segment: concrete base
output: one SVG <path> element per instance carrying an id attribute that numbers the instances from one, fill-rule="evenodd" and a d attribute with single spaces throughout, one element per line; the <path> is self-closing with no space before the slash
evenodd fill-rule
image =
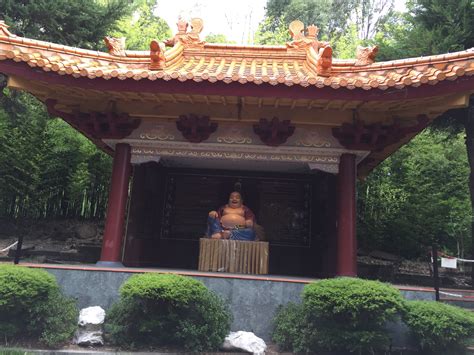
<path id="1" fill-rule="evenodd" d="M 124 268 L 124 266 L 122 262 L 103 261 L 98 261 L 96 264 L 96 266 L 108 268 Z"/>

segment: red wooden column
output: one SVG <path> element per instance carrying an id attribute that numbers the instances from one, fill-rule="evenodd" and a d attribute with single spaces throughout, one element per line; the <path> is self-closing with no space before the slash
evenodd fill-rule
<path id="1" fill-rule="evenodd" d="M 337 187 L 338 200 L 337 213 L 338 218 L 337 239 L 337 276 L 357 276 L 357 251 L 356 228 L 356 168 L 355 155 L 351 154 L 342 154 L 340 160 Z"/>
<path id="2" fill-rule="evenodd" d="M 105 230 L 103 240 L 100 261 L 96 264 L 104 266 L 123 266 L 121 262 L 121 254 L 125 213 L 128 195 L 129 180 L 131 167 L 130 163 L 131 155 L 131 150 L 128 144 L 120 143 L 116 145 L 113 163 L 111 183 L 109 194 Z"/>

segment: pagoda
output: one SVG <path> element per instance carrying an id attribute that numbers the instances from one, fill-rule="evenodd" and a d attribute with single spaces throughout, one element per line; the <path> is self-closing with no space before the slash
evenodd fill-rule
<path id="1" fill-rule="evenodd" d="M 191 269 L 197 266 L 199 240 L 204 234 L 207 212 L 225 202 L 229 193 L 238 186 L 248 206 L 253 210 L 270 246 L 270 273 L 306 276 L 357 276 L 356 203 L 356 179 L 364 176 L 448 109 L 466 107 L 474 90 L 474 50 L 439 55 L 375 63 L 378 47 L 358 48 L 352 60 L 334 59 L 331 45 L 318 39 L 318 27 L 295 21 L 289 25 L 292 41 L 279 46 L 218 44 L 207 43 L 200 38 L 204 22 L 196 17 L 189 21 L 179 20 L 177 34 L 164 42 L 151 41 L 149 51 L 126 51 L 124 38 L 104 38 L 109 53 L 88 50 L 20 37 L 11 33 L 4 22 L 0 22 L 0 71 L 8 78 L 7 87 L 29 92 L 46 105 L 49 113 L 64 120 L 114 158 L 105 230 L 99 264 L 109 266 L 150 266 Z"/>

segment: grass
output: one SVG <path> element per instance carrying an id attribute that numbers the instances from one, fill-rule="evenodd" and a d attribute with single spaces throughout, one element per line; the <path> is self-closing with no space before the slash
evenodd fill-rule
<path id="1" fill-rule="evenodd" d="M 0 348 L 0 355 L 28 355 L 32 353 L 19 349 L 13 348 L 12 348 Z"/>

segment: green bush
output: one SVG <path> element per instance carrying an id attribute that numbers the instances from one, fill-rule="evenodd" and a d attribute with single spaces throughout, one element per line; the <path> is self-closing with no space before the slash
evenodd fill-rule
<path id="1" fill-rule="evenodd" d="M 164 275 L 148 273 L 133 276 L 124 283 L 120 290 L 120 300 L 109 310 L 105 326 L 107 336 L 114 344 L 124 347 L 134 347 L 138 344 L 154 346 L 171 345 L 182 346 L 186 349 L 194 351 L 210 350 L 217 349 L 222 343 L 230 328 L 231 316 L 225 304 L 199 281 L 183 276 L 166 274 Z"/>
<path id="2" fill-rule="evenodd" d="M 431 301 L 407 301 L 407 310 L 404 315 L 403 319 L 422 350 L 438 353 L 448 350 L 452 353 L 458 350 L 462 351 L 468 338 L 472 337 L 474 332 L 474 316 L 471 312 L 458 307 Z"/>
<path id="3" fill-rule="evenodd" d="M 66 298 L 60 293 L 59 287 L 54 277 L 45 271 L 10 265 L 0 265 L 0 337 L 7 339 L 26 337 L 38 339 L 45 344 L 52 347 L 57 346 L 71 338 L 76 328 L 78 312 L 74 301 Z"/>
<path id="4" fill-rule="evenodd" d="M 282 347 L 294 351 L 303 351 L 312 352 L 324 350 L 368 352 L 389 346 L 389 339 L 385 326 L 386 322 L 393 320 L 404 310 L 405 301 L 398 290 L 386 284 L 380 282 L 363 280 L 354 278 L 337 278 L 318 281 L 306 286 L 303 291 L 303 302 L 300 308 L 294 306 L 284 307 L 277 315 L 275 319 L 275 331 L 273 335 L 274 340 Z M 283 329 L 287 329 L 284 335 Z"/>
<path id="5" fill-rule="evenodd" d="M 304 353 L 311 352 L 311 350 L 317 348 L 317 331 L 314 327 L 309 327 L 305 310 L 302 304 L 290 303 L 283 307 L 280 306 L 276 313 L 274 320 L 274 330 L 272 335 L 272 339 L 282 350 L 295 352 L 296 353 Z"/>

